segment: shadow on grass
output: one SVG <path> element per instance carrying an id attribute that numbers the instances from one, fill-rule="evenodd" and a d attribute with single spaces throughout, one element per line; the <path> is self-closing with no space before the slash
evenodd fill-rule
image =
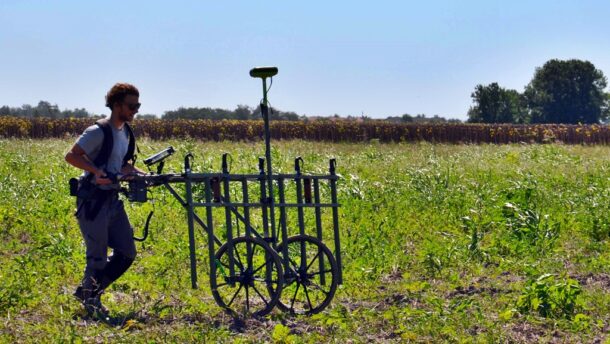
<path id="1" fill-rule="evenodd" d="M 160 326 L 176 324 L 187 324 L 191 325 L 204 324 L 217 329 L 227 329 L 234 333 L 243 333 L 255 331 L 269 327 L 270 319 L 264 318 L 245 318 L 233 316 L 225 313 L 209 314 L 197 313 L 161 316 L 140 311 L 135 311 L 111 313 L 110 317 L 105 319 L 97 317 L 93 315 L 88 315 L 84 310 L 80 312 L 75 313 L 73 319 L 88 322 L 93 322 L 123 329 L 124 330 L 140 329 L 146 326 Z"/>

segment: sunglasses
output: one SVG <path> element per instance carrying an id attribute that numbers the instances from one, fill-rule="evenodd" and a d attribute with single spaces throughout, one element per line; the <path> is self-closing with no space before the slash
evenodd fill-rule
<path id="1" fill-rule="evenodd" d="M 133 103 L 135 104 L 124 103 L 129 109 L 129 110 L 133 111 L 137 110 L 141 107 L 141 103 Z"/>

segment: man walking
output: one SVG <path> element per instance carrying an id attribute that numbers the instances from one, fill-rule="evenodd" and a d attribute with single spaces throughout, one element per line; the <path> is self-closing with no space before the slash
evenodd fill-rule
<path id="1" fill-rule="evenodd" d="M 101 296 L 104 290 L 130 267 L 136 256 L 136 249 L 133 237 L 133 232 L 121 200 L 117 197 L 120 189 L 119 180 L 126 175 L 145 172 L 133 167 L 135 140 L 128 123 L 133 120 L 140 107 L 138 90 L 135 86 L 125 83 L 116 83 L 106 95 L 106 105 L 111 111 L 110 117 L 99 121 L 86 129 L 66 155 L 65 160 L 70 164 L 85 171 L 78 181 L 77 204 L 76 215 L 86 247 L 86 266 L 83 280 L 74 293 L 75 297 L 81 301 L 89 315 L 104 320 L 109 320 L 108 311 L 101 303 Z M 108 258 L 108 247 L 112 248 L 112 255 Z"/>

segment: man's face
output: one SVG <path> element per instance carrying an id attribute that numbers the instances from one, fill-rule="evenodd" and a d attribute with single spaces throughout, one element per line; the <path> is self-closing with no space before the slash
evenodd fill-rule
<path id="1" fill-rule="evenodd" d="M 139 97 L 134 95 L 126 95 L 123 101 L 119 105 L 118 117 L 121 121 L 126 122 L 131 122 L 134 118 L 139 109 L 140 105 L 139 101 Z"/>

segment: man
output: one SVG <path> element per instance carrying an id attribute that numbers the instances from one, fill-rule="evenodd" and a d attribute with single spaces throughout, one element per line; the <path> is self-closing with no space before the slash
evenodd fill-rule
<path id="1" fill-rule="evenodd" d="M 65 160 L 70 164 L 85 171 L 79 180 L 79 195 L 77 195 L 77 211 L 76 215 L 86 247 L 86 266 L 83 280 L 73 295 L 83 303 L 88 314 L 99 319 L 109 320 L 108 311 L 101 303 L 101 296 L 104 290 L 130 267 L 136 256 L 136 251 L 132 229 L 118 194 L 120 188 L 119 181 L 125 175 L 145 173 L 133 166 L 133 156 L 125 157 L 133 152 L 133 136 L 130 129 L 126 123 L 132 121 L 140 106 L 138 89 L 133 85 L 125 83 L 116 83 L 106 95 L 106 106 L 111 109 L 110 118 L 101 121 L 87 128 L 66 155 Z M 112 255 L 108 260 L 108 246 L 114 250 Z M 131 164 L 126 158 L 132 159 Z"/>

